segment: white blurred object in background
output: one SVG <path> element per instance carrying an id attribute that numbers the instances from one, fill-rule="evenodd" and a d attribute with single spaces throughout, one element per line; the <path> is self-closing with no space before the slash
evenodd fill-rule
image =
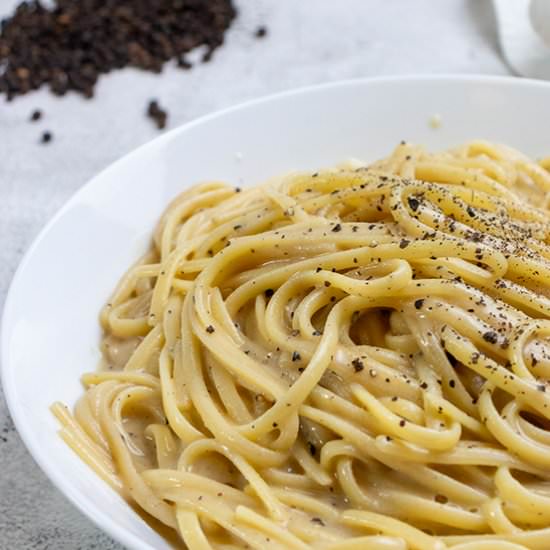
<path id="1" fill-rule="evenodd" d="M 532 23 L 536 30 L 545 42 L 546 46 L 550 47 L 550 1 L 546 0 L 532 0 L 530 7 L 530 15 Z"/>
<path id="2" fill-rule="evenodd" d="M 550 79 L 550 0 L 493 0 L 498 24 L 501 49 L 508 63 L 514 71 L 520 75 L 533 78 Z"/>

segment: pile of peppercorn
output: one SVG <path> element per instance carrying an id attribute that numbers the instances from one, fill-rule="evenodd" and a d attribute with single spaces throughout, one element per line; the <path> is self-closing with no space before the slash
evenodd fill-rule
<path id="1" fill-rule="evenodd" d="M 46 83 L 57 96 L 73 90 L 91 98 L 98 77 L 115 69 L 131 66 L 159 73 L 165 62 L 175 57 L 182 68 L 191 68 L 184 54 L 199 46 L 206 46 L 203 61 L 208 61 L 215 49 L 223 43 L 225 33 L 237 13 L 230 0 L 57 0 L 51 10 L 37 1 L 22 2 L 11 17 L 2 21 L 0 32 L 0 91 L 9 99 L 36 89 Z"/>

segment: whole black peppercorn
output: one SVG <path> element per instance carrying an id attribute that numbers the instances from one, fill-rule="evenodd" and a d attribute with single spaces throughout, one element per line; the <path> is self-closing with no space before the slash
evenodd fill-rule
<path id="1" fill-rule="evenodd" d="M 262 38 L 266 36 L 267 34 L 267 28 L 264 26 L 260 26 L 256 29 L 255 34 L 255 36 L 258 38 Z"/>
<path id="2" fill-rule="evenodd" d="M 46 131 L 42 133 L 41 139 L 41 143 L 45 144 L 51 142 L 53 138 L 53 134 L 49 131 Z"/>
<path id="3" fill-rule="evenodd" d="M 159 105 L 157 100 L 151 100 L 148 105 L 147 111 L 147 115 L 153 120 L 156 125 L 158 129 L 165 129 L 166 125 L 168 114 L 166 110 L 162 109 Z"/>
<path id="4" fill-rule="evenodd" d="M 31 113 L 30 120 L 34 122 L 40 120 L 42 117 L 42 113 L 38 108 Z"/>

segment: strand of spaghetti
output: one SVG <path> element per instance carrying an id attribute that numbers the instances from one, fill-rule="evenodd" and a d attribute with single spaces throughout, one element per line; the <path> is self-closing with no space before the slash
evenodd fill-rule
<path id="1" fill-rule="evenodd" d="M 131 454 L 126 444 L 129 440 L 123 438 L 120 431 L 121 419 L 121 411 L 127 398 L 131 399 L 130 389 L 116 385 L 105 389 L 102 396 L 102 402 L 100 410 L 100 423 L 108 440 L 113 460 L 117 467 L 117 470 L 129 493 L 142 508 L 170 527 L 175 527 L 176 524 L 172 507 L 156 497 L 143 481 L 141 475 L 137 472 L 132 460 Z"/>
<path id="2" fill-rule="evenodd" d="M 102 453 L 102 449 L 92 443 L 86 435 L 74 420 L 63 404 L 55 402 L 52 406 L 52 411 L 60 423 L 62 427 L 60 434 L 63 439 L 82 459 L 86 463 L 104 480 L 112 487 L 119 492 L 124 493 L 124 487 L 121 481 L 115 472 L 110 458 Z"/>
<path id="3" fill-rule="evenodd" d="M 209 452 L 217 453 L 226 457 L 240 472 L 249 484 L 251 488 L 257 496 L 263 503 L 271 517 L 275 520 L 283 522 L 287 520 L 288 516 L 273 494 L 271 490 L 262 478 L 250 464 L 242 457 L 228 449 L 214 440 L 210 439 L 204 439 L 188 445 L 181 455 L 178 464 L 178 469 L 191 470 L 193 463 L 197 460 L 199 456 Z"/>
<path id="4" fill-rule="evenodd" d="M 500 467 L 497 471 L 494 477 L 494 482 L 500 496 L 504 501 L 511 502 L 518 505 L 522 510 L 532 510 L 533 514 L 545 521 L 550 521 L 550 497 L 539 494 L 535 491 L 531 490 L 516 480 L 512 475 L 509 468 L 504 467 Z"/>
<path id="5" fill-rule="evenodd" d="M 403 522 L 383 515 L 365 511 L 353 510 L 348 510 L 342 513 L 342 519 L 344 523 L 355 525 L 375 531 L 403 538 L 413 550 L 443 550 L 447 547 L 444 543 Z"/>
<path id="6" fill-rule="evenodd" d="M 512 523 L 505 514 L 502 505 L 503 504 L 499 496 L 486 501 L 482 506 L 482 511 L 489 525 L 494 532 L 504 534 L 522 531 Z"/>
<path id="7" fill-rule="evenodd" d="M 521 458 L 527 462 L 546 469 L 550 464 L 550 460 L 549 447 L 525 436 L 525 434 L 517 433 L 499 414 L 492 400 L 492 394 L 494 387 L 490 384 L 486 384 L 480 395 L 479 402 L 480 411 L 485 417 L 487 426 L 503 446 L 511 450 Z"/>
<path id="8" fill-rule="evenodd" d="M 442 451 L 453 448 L 460 438 L 461 433 L 460 424 L 454 421 L 450 428 L 435 430 L 414 424 L 393 413 L 363 387 L 357 384 L 352 384 L 351 389 L 352 393 L 367 410 L 371 414 L 375 417 L 379 425 L 379 429 L 384 433 L 388 433 L 421 446 L 426 449 L 437 451 Z"/>
<path id="9" fill-rule="evenodd" d="M 221 442 L 229 446 L 238 448 L 245 457 L 254 459 L 256 465 L 266 467 L 282 463 L 285 457 L 282 453 L 265 448 L 243 437 L 228 421 L 224 419 L 210 399 L 200 368 L 201 363 L 197 339 L 191 327 L 191 311 L 192 301 L 191 297 L 187 295 L 182 312 L 182 347 L 187 350 L 188 356 L 182 366 L 190 387 L 190 396 L 196 409 L 200 412 L 204 423 Z"/>
<path id="10" fill-rule="evenodd" d="M 390 537 L 373 535 L 375 536 L 368 536 L 358 537 L 344 541 L 338 542 L 330 545 L 326 547 L 326 550 L 362 550 L 366 548 L 370 550 L 407 550 L 408 546 L 405 540 L 400 537 Z"/>
<path id="11" fill-rule="evenodd" d="M 177 225 L 181 223 L 186 217 L 191 215 L 195 211 L 200 209 L 217 203 L 221 200 L 233 194 L 233 189 L 229 188 L 224 184 L 216 183 L 208 183 L 199 186 L 178 196 L 166 210 L 158 225 L 158 229 L 155 235 L 155 239 L 160 250 L 161 259 L 167 257 L 173 245 L 173 241 Z"/>
<path id="12" fill-rule="evenodd" d="M 213 548 L 209 542 L 201 527 L 198 515 L 194 512 L 179 507 L 176 512 L 176 516 L 179 532 L 186 546 L 191 550 L 213 550 Z"/>
<path id="13" fill-rule="evenodd" d="M 176 393 L 173 384 L 173 378 L 171 375 L 171 361 L 168 355 L 168 351 L 165 347 L 161 353 L 159 359 L 159 375 L 161 383 L 162 398 L 164 410 L 168 421 L 172 429 L 184 443 L 188 444 L 203 437 L 203 433 L 195 427 L 181 411 L 177 405 L 176 398 Z"/>
<path id="14" fill-rule="evenodd" d="M 529 547 L 504 540 L 499 540 L 496 539 L 492 540 L 481 540 L 473 542 L 463 543 L 452 546 L 453 550 L 529 550 Z"/>
<path id="15" fill-rule="evenodd" d="M 235 520 L 242 522 L 260 529 L 273 538 L 274 538 L 290 550 L 306 550 L 310 547 L 295 536 L 256 512 L 247 507 L 241 505 L 236 508 L 235 515 Z"/>

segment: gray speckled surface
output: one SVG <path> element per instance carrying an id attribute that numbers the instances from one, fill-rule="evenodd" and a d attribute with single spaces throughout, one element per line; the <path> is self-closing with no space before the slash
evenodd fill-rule
<path id="1" fill-rule="evenodd" d="M 348 78 L 379 75 L 446 72 L 467 73 L 509 74 L 497 48 L 495 23 L 489 0 L 253 0 L 240 0 L 240 15 L 227 37 L 226 45 L 216 53 L 212 62 L 187 72 L 168 67 L 160 77 L 128 70 L 102 78 L 93 102 L 70 96 L 60 100 L 42 91 L 7 104 L 0 98 L 0 308 L 2 307 L 11 277 L 23 253 L 43 225 L 71 194 L 107 164 L 158 134 L 143 114 L 147 100 L 157 96 L 170 113 L 169 127 L 177 126 L 205 113 L 255 97 L 298 86 Z M 0 549 L 110 549 L 121 548 L 72 507 L 36 466 L 19 439 L 0 394 Z M 38 146 L 40 132 L 50 128 L 56 138 L 49 146 Z M 38 107 L 44 111 L 46 117 L 39 123 L 28 123 L 29 112 Z M 261 41 L 252 37 L 258 24 L 267 24 L 270 34 Z M 14 0 L 0 0 L 0 17 L 6 15 L 15 4 Z"/>

